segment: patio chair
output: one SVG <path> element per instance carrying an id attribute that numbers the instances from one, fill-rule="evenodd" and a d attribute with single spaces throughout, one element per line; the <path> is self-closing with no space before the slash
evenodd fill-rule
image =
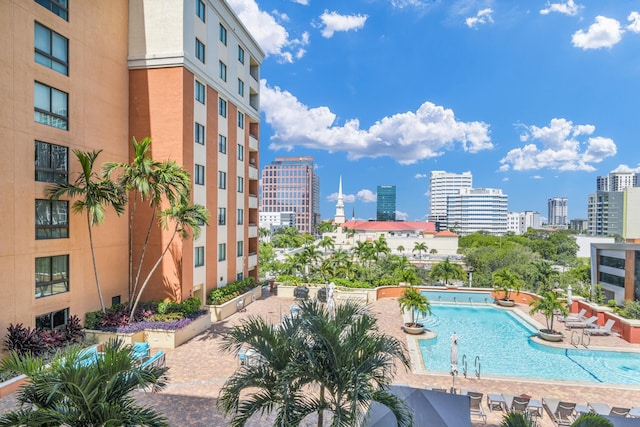
<path id="1" fill-rule="evenodd" d="M 584 333 L 590 335 L 610 335 L 612 332 L 612 328 L 615 324 L 615 320 L 611 319 L 607 320 L 607 321 L 604 326 L 598 326 L 593 328 L 585 329 Z"/>
<path id="2" fill-rule="evenodd" d="M 143 368 L 149 366 L 156 366 L 161 367 L 165 366 L 165 355 L 163 351 L 159 350 L 158 352 L 140 364 L 140 367 Z"/>
<path id="3" fill-rule="evenodd" d="M 618 416 L 625 417 L 629 416 L 630 410 L 630 408 L 618 407 L 612 407 L 609 415 L 614 416 Z"/>
<path id="4" fill-rule="evenodd" d="M 574 415 L 576 404 L 571 402 L 564 402 L 557 399 L 547 398 L 543 398 L 542 401 L 543 406 L 550 417 L 557 426 L 571 426 L 575 418 Z"/>
<path id="5" fill-rule="evenodd" d="M 598 402 L 588 402 L 588 406 L 592 409 L 592 411 L 600 415 L 610 415 L 611 409 L 609 405 L 604 403 Z"/>
<path id="6" fill-rule="evenodd" d="M 132 358 L 133 356 L 134 361 L 142 363 L 145 360 L 149 358 L 150 354 L 150 347 L 148 342 L 135 342 L 133 345 Z"/>
<path id="7" fill-rule="evenodd" d="M 586 309 L 581 309 L 580 312 L 572 314 L 568 314 L 567 316 L 558 316 L 558 321 L 563 322 L 580 321 L 584 321 L 585 319 Z"/>
<path id="8" fill-rule="evenodd" d="M 573 328 L 591 328 L 597 326 L 595 322 L 598 320 L 598 316 L 593 316 L 588 319 L 583 321 L 573 321 L 569 322 L 569 321 L 565 322 L 565 326 L 570 329 Z"/>
<path id="9" fill-rule="evenodd" d="M 528 406 L 530 399 L 531 398 L 526 398 L 519 396 L 514 396 L 511 405 L 510 409 L 512 412 L 527 413 L 528 411 Z"/>
<path id="10" fill-rule="evenodd" d="M 478 392 L 468 391 L 467 395 L 470 399 L 470 410 L 471 416 L 476 416 L 481 418 L 484 424 L 486 423 L 487 417 L 482 406 L 483 393 Z"/>

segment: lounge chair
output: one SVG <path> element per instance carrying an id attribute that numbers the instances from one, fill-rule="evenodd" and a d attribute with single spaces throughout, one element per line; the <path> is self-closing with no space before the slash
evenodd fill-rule
<path id="1" fill-rule="evenodd" d="M 609 405 L 604 403 L 596 402 L 588 402 L 588 406 L 592 409 L 592 411 L 600 415 L 610 415 L 611 411 L 611 409 Z"/>
<path id="2" fill-rule="evenodd" d="M 630 410 L 630 408 L 618 407 L 612 407 L 610 412 L 609 415 L 612 416 L 620 416 L 625 417 L 629 416 Z"/>
<path id="3" fill-rule="evenodd" d="M 542 401 L 543 406 L 554 423 L 558 426 L 569 426 L 576 420 L 574 415 L 576 404 L 571 402 L 564 402 L 557 399 L 547 398 L 543 398 Z"/>
<path id="4" fill-rule="evenodd" d="M 530 399 L 531 398 L 525 398 L 518 396 L 514 396 L 511 404 L 510 409 L 512 412 L 527 413 L 528 411 L 528 407 Z"/>
<path id="5" fill-rule="evenodd" d="M 148 342 L 134 342 L 133 347 L 132 356 L 134 360 L 141 363 L 150 357 L 150 347 Z"/>
<path id="6" fill-rule="evenodd" d="M 149 366 L 156 366 L 161 367 L 165 366 L 165 355 L 162 350 L 159 350 L 158 352 L 140 364 L 140 368 L 143 368 Z"/>
<path id="7" fill-rule="evenodd" d="M 615 324 L 615 320 L 611 319 L 607 320 L 607 321 L 604 326 L 598 326 L 594 328 L 590 328 L 585 330 L 584 333 L 590 335 L 610 335 L 612 332 L 612 328 Z"/>
<path id="8" fill-rule="evenodd" d="M 559 316 L 557 321 L 564 322 L 570 321 L 568 322 L 577 321 L 584 321 L 585 319 L 586 309 L 581 309 L 579 313 L 575 314 L 570 314 L 566 316 Z"/>
<path id="9" fill-rule="evenodd" d="M 470 410 L 471 416 L 475 416 L 480 417 L 483 421 L 483 423 L 487 423 L 486 422 L 487 417 L 482 406 L 482 401 L 483 393 L 470 391 L 466 393 L 470 399 Z"/>
<path id="10" fill-rule="evenodd" d="M 598 318 L 597 316 L 593 316 L 588 319 L 583 321 L 568 322 L 570 321 L 565 322 L 565 326 L 570 329 L 573 328 L 591 328 L 597 326 L 595 322 L 599 319 Z"/>

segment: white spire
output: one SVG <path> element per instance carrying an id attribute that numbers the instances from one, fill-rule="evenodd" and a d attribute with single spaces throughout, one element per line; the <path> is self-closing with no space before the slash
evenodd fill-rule
<path id="1" fill-rule="evenodd" d="M 336 212 L 334 222 L 339 225 L 345 223 L 346 219 L 344 211 L 344 203 L 342 191 L 342 178 L 340 175 L 339 184 L 338 198 L 336 206 Z"/>

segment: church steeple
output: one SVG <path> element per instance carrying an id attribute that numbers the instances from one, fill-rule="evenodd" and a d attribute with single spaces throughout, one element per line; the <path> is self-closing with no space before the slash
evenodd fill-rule
<path id="1" fill-rule="evenodd" d="M 340 225 L 346 222 L 346 219 L 344 211 L 344 203 L 342 191 L 342 178 L 340 175 L 339 185 L 338 198 L 336 206 L 336 211 L 334 219 L 335 224 Z"/>

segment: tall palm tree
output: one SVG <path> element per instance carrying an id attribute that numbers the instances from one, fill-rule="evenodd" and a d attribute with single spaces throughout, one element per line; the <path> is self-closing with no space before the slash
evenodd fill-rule
<path id="1" fill-rule="evenodd" d="M 333 250 L 335 246 L 334 240 L 332 237 L 326 236 L 325 236 L 318 242 L 318 246 L 324 249 L 325 257 L 327 253 L 329 249 Z"/>
<path id="2" fill-rule="evenodd" d="M 403 313 L 409 311 L 411 315 L 411 322 L 410 326 L 416 327 L 415 316 L 416 312 L 424 317 L 431 314 L 431 310 L 430 303 L 425 295 L 423 295 L 412 287 L 408 287 L 399 298 L 398 302 Z"/>
<path id="3" fill-rule="evenodd" d="M 427 245 L 423 242 L 416 242 L 414 245 L 412 252 L 419 252 L 419 259 L 422 259 L 422 252 L 426 252 L 428 249 Z"/>
<path id="4" fill-rule="evenodd" d="M 457 264 L 451 263 L 447 257 L 445 261 L 435 264 L 432 268 L 430 274 L 431 278 L 440 279 L 444 279 L 445 285 L 449 285 L 449 280 L 462 280 L 464 277 L 464 272 L 461 266 Z"/>
<path id="5" fill-rule="evenodd" d="M 373 241 L 373 243 L 375 258 L 377 261 L 379 258 L 380 254 L 386 254 L 390 253 L 390 249 L 384 236 L 380 236 L 379 238 Z"/>
<path id="6" fill-rule="evenodd" d="M 56 426 L 101 426 L 124 425 L 149 426 L 169 426 L 164 416 L 151 409 L 138 406 L 131 393 L 140 387 L 157 391 L 163 389 L 166 384 L 166 367 L 151 366 L 141 367 L 136 365 L 132 356 L 132 347 L 123 345 L 121 341 L 110 341 L 103 345 L 104 353 L 89 364 L 86 357 L 76 348 L 57 354 L 52 361 L 46 362 L 41 358 L 29 354 L 21 356 L 13 352 L 0 363 L 0 372 L 11 371 L 26 375 L 30 381 L 17 392 L 17 398 L 21 408 L 0 416 L 0 426 L 15 426 L 19 425 L 51 427 Z"/>
<path id="7" fill-rule="evenodd" d="M 403 255 L 405 250 L 405 247 L 401 245 L 400 244 L 397 248 L 397 251 L 400 252 L 401 255 Z"/>
<path id="8" fill-rule="evenodd" d="M 106 312 L 98 272 L 92 230 L 94 226 L 104 222 L 106 207 L 112 207 L 119 216 L 125 211 L 126 197 L 122 188 L 107 178 L 98 176 L 93 170 L 96 160 L 102 150 L 86 152 L 79 150 L 72 150 L 81 165 L 81 171 L 77 176 L 74 182 L 60 182 L 50 185 L 47 189 L 47 195 L 50 199 L 57 200 L 61 197 L 66 196 L 77 199 L 72 206 L 73 213 L 85 213 L 88 228 L 89 240 L 97 291 L 102 312 Z"/>
<path id="9" fill-rule="evenodd" d="M 133 320 L 135 311 L 138 305 L 145 288 L 164 257 L 170 248 L 175 237 L 178 236 L 182 239 L 188 238 L 191 232 L 194 240 L 199 237 L 202 225 L 208 225 L 209 221 L 209 215 L 208 211 L 204 206 L 197 204 L 192 204 L 184 197 L 182 202 L 174 206 L 168 208 L 161 212 L 160 216 L 162 229 L 168 230 L 170 222 L 174 224 L 173 231 L 167 244 L 147 275 L 139 291 L 131 308 L 129 322 Z"/>
<path id="10" fill-rule="evenodd" d="M 411 426 L 412 417 L 405 404 L 388 391 L 396 371 L 397 362 L 408 369 L 409 363 L 404 345 L 398 339 L 379 333 L 375 320 L 364 306 L 349 302 L 338 305 L 333 315 L 321 304 L 314 300 L 300 302 L 299 316 L 287 319 L 277 328 L 260 318 L 249 318 L 223 336 L 223 351 L 235 351 L 243 345 L 251 346 L 261 357 L 263 363 L 246 365 L 239 368 L 223 386 L 218 404 L 220 409 L 231 416 L 230 426 L 244 426 L 254 413 L 275 412 L 275 426 L 296 426 L 311 413 L 318 413 L 318 425 L 322 427 L 324 411 L 329 411 L 333 417 L 332 426 L 353 426 L 361 424 L 372 402 L 380 402 L 388 406 L 395 415 L 400 426 Z"/>

